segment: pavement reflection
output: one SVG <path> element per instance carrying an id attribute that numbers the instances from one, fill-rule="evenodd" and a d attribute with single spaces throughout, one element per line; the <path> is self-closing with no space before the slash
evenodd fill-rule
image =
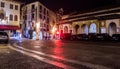
<path id="1" fill-rule="evenodd" d="M 63 55 L 64 49 L 61 47 L 63 46 L 61 41 L 54 41 L 54 44 L 53 53 L 57 56 L 61 58 L 64 58 L 64 53 Z"/>

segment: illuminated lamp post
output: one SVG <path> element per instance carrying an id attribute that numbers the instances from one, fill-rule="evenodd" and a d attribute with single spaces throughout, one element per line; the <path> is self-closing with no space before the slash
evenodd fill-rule
<path id="1" fill-rule="evenodd" d="M 53 36 L 56 32 L 57 28 L 55 27 L 54 28 L 53 26 L 52 31 Z"/>
<path id="2" fill-rule="evenodd" d="M 39 40 L 39 35 L 40 27 L 40 23 L 38 23 L 40 22 L 36 23 L 36 40 Z"/>
<path id="3" fill-rule="evenodd" d="M 56 37 L 56 34 L 60 33 L 58 32 L 56 27 L 54 26 L 52 29 L 52 33 L 53 37 Z"/>

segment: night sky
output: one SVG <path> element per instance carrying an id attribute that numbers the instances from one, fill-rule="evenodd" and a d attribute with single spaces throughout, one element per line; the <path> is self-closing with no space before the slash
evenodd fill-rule
<path id="1" fill-rule="evenodd" d="M 29 2 L 35 1 L 39 1 L 44 5 L 50 9 L 56 12 L 58 9 L 63 8 L 65 14 L 68 13 L 78 11 L 82 11 L 86 10 L 93 9 L 97 8 L 111 5 L 115 5 L 117 1 L 118 0 L 19 0 L 19 1 L 28 3 Z"/>

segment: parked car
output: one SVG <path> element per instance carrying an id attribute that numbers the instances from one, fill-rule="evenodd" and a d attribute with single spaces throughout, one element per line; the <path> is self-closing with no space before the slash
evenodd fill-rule
<path id="1" fill-rule="evenodd" d="M 95 40 L 96 33 L 89 33 L 88 36 L 88 40 Z"/>
<path id="2" fill-rule="evenodd" d="M 0 31 L 0 42 L 8 43 L 9 39 L 9 37 L 7 33 L 2 31 Z"/>
<path id="3" fill-rule="evenodd" d="M 76 38 L 77 35 L 71 35 L 71 40 L 77 40 L 77 36 Z"/>
<path id="4" fill-rule="evenodd" d="M 113 40 L 118 41 L 120 41 L 120 34 L 113 34 L 112 36 Z"/>
<path id="5" fill-rule="evenodd" d="M 60 35 L 60 39 L 65 40 L 71 40 L 71 33 L 62 33 L 64 34 Z"/>
<path id="6" fill-rule="evenodd" d="M 94 39 L 97 40 L 102 41 L 106 40 L 104 41 L 108 41 L 112 40 L 112 37 L 110 36 L 108 35 L 110 34 L 104 33 L 100 34 L 96 34 Z"/>
<path id="7" fill-rule="evenodd" d="M 87 34 L 79 34 L 75 36 L 77 37 L 76 38 L 79 40 L 88 40 L 88 38 Z"/>

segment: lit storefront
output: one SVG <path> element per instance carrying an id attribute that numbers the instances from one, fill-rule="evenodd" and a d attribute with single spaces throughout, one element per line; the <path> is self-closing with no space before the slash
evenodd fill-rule
<path id="1" fill-rule="evenodd" d="M 20 32 L 20 28 L 19 24 L 20 20 L 20 3 L 12 1 L 5 0 L 1 0 L 3 1 L 0 1 L 0 31 L 4 31 L 8 32 L 9 36 L 13 36 L 11 35 L 18 33 L 16 32 Z"/>

